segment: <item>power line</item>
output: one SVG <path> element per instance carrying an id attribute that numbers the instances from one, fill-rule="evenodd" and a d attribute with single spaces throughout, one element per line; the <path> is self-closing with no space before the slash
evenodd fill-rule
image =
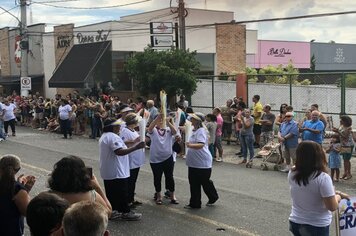
<path id="1" fill-rule="evenodd" d="M 187 26 L 187 27 L 196 28 L 203 27 L 207 27 L 219 25 L 238 24 L 258 23 L 261 22 L 270 22 L 274 21 L 291 20 L 300 19 L 315 18 L 324 17 L 340 15 L 355 14 L 356 14 L 356 11 L 343 11 L 345 12 L 326 13 L 316 14 L 306 15 L 294 16 L 290 17 L 270 18 L 255 20 L 236 21 L 221 23 L 204 24 Z"/>
<path id="2" fill-rule="evenodd" d="M 33 2 L 34 4 L 38 4 L 52 7 L 59 8 L 69 9 L 84 10 L 91 10 L 104 9 L 115 8 L 119 7 L 128 6 L 136 4 L 138 4 L 151 1 L 153 0 L 141 0 L 136 2 L 124 4 L 115 5 L 99 7 L 76 7 L 62 6 L 54 5 L 42 2 Z"/>

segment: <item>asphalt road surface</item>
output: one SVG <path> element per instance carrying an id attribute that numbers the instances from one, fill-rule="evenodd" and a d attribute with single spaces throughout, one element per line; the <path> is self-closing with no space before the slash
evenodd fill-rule
<path id="1" fill-rule="evenodd" d="M 214 207 L 203 206 L 198 210 L 187 210 L 182 207 L 189 202 L 189 186 L 187 176 L 187 169 L 184 159 L 178 158 L 175 167 L 176 196 L 180 203 L 179 205 L 171 205 L 168 200 L 164 200 L 164 204 L 159 206 L 154 203 L 153 198 L 154 191 L 152 174 L 147 158 L 147 164 L 140 170 L 136 191 L 136 198 L 144 203 L 135 211 L 143 213 L 141 221 L 134 222 L 114 221 L 109 223 L 109 229 L 112 235 L 121 235 L 132 236 L 146 235 L 185 236 L 236 235 L 253 236 L 257 235 L 268 236 L 281 236 L 290 235 L 288 229 L 288 217 L 290 212 L 291 204 L 289 189 L 285 173 L 273 171 L 261 171 L 257 165 L 250 169 L 231 163 L 214 163 L 212 178 L 218 191 L 220 198 Z M 37 181 L 31 193 L 31 197 L 47 189 L 46 182 L 54 164 L 63 157 L 69 155 L 75 155 L 81 157 L 88 166 L 92 166 L 96 176 L 101 180 L 99 173 L 98 142 L 87 138 L 75 137 L 70 140 L 61 139 L 60 135 L 32 130 L 31 128 L 17 127 L 17 137 L 11 137 L 5 142 L 0 143 L 0 155 L 11 153 L 18 155 L 23 161 L 21 173 L 36 175 Z M 336 188 L 355 195 L 356 191 L 351 186 L 340 182 Z M 331 235 L 334 235 L 335 227 L 331 224 Z M 207 202 L 207 197 L 203 194 L 202 202 Z"/>

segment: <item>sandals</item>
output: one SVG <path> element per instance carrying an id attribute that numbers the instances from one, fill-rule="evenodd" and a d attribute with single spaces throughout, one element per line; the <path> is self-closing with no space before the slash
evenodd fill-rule
<path id="1" fill-rule="evenodd" d="M 170 203 L 173 204 L 179 204 L 179 201 L 176 199 L 171 199 Z"/>
<path id="2" fill-rule="evenodd" d="M 343 178 L 344 180 L 348 180 L 352 178 L 352 175 L 349 175 Z"/>
<path id="3" fill-rule="evenodd" d="M 163 204 L 162 199 L 156 199 L 155 202 L 157 205 L 162 205 Z"/>

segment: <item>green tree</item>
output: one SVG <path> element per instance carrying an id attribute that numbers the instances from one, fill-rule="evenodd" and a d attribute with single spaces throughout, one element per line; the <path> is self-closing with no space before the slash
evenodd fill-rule
<path id="1" fill-rule="evenodd" d="M 134 79 L 134 83 L 136 87 L 141 94 L 146 96 L 152 93 L 158 96 L 161 89 L 166 91 L 168 98 L 178 94 L 183 94 L 190 96 L 196 91 L 198 79 L 194 76 L 198 73 L 200 64 L 195 58 L 195 52 L 191 52 L 178 49 L 174 49 L 162 51 L 157 51 L 149 47 L 142 52 L 137 53 L 131 58 L 128 61 L 125 68 L 129 75 Z"/>
<path id="2" fill-rule="evenodd" d="M 347 74 L 345 77 L 345 86 L 349 88 L 356 88 L 356 74 Z"/>

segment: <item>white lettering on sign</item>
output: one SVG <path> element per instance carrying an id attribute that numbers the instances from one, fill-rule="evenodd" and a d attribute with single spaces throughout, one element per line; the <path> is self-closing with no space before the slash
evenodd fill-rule
<path id="1" fill-rule="evenodd" d="M 345 57 L 343 55 L 343 49 L 341 48 L 337 48 L 336 51 L 336 56 L 334 58 L 334 62 L 337 63 L 344 63 L 345 61 Z"/>

